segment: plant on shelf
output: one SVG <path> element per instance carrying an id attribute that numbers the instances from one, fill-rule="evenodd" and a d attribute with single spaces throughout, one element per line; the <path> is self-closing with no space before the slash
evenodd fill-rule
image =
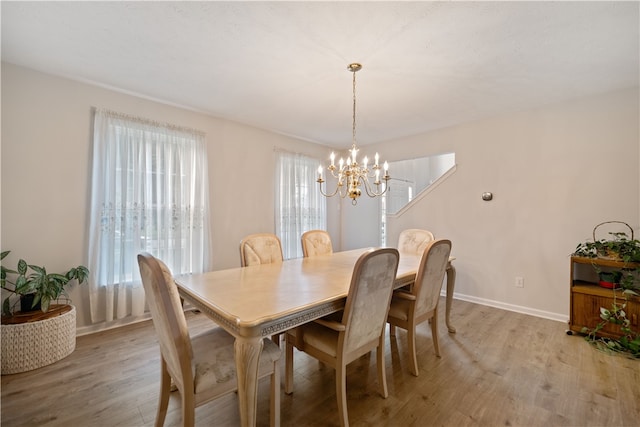
<path id="1" fill-rule="evenodd" d="M 612 288 L 620 287 L 624 290 L 638 291 L 638 273 L 640 273 L 640 240 L 634 239 L 633 229 L 626 223 L 619 221 L 608 221 L 598 224 L 593 230 L 593 241 L 588 241 L 578 244 L 572 255 L 582 257 L 594 259 L 602 259 L 614 261 L 622 263 L 622 266 L 613 271 L 601 269 L 596 263 L 593 263 L 594 268 L 598 274 L 601 282 L 612 284 Z M 609 239 L 596 239 L 596 231 L 600 226 L 613 223 L 618 224 L 622 224 L 628 228 L 632 236 L 630 238 L 626 232 L 609 232 Z"/>
<path id="2" fill-rule="evenodd" d="M 586 334 L 585 339 L 595 345 L 598 349 L 613 352 L 624 353 L 634 358 L 640 358 L 640 331 L 634 331 L 631 327 L 631 321 L 627 316 L 625 311 L 628 301 L 626 295 L 640 295 L 636 292 L 629 289 L 622 292 L 625 293 L 625 298 L 623 304 L 618 304 L 614 293 L 614 298 L 611 309 L 600 307 L 600 317 L 602 320 L 594 329 L 583 328 L 582 333 Z M 617 339 L 598 336 L 598 333 L 609 323 L 619 325 L 622 335 Z"/>
<path id="3" fill-rule="evenodd" d="M 86 267 L 81 265 L 73 268 L 64 273 L 47 273 L 45 267 L 29 264 L 25 260 L 20 259 L 15 270 L 6 268 L 3 264 L 0 268 L 0 287 L 11 294 L 4 299 L 2 306 L 2 314 L 10 316 L 14 312 L 14 308 L 18 301 L 11 303 L 11 297 L 16 294 L 22 298 L 29 295 L 33 297 L 33 301 L 28 308 L 33 309 L 40 305 L 43 312 L 47 312 L 52 301 L 58 300 L 62 296 L 69 298 L 64 288 L 74 279 L 80 284 L 86 283 L 90 271 Z M 0 252 L 0 260 L 4 259 L 11 251 Z"/>
<path id="4" fill-rule="evenodd" d="M 610 260 L 620 262 L 622 266 L 614 270 L 603 269 L 594 262 L 593 266 L 598 275 L 601 286 L 612 289 L 613 301 L 611 308 L 600 307 L 600 322 L 592 330 L 586 327 L 581 330 L 586 335 L 585 339 L 601 350 L 624 353 L 635 358 L 640 358 L 640 332 L 632 330 L 631 321 L 627 316 L 626 309 L 630 298 L 640 296 L 640 241 L 633 237 L 633 231 L 629 225 L 623 222 L 631 231 L 631 238 L 624 232 L 609 232 L 610 238 L 597 240 L 595 236 L 596 229 L 603 224 L 614 223 L 622 223 L 618 221 L 609 221 L 598 225 L 594 229 L 594 238 L 592 242 L 579 243 L 572 255 L 589 258 Z M 618 325 L 621 333 L 618 339 L 600 337 L 599 332 L 608 324 Z M 619 293 L 624 301 L 620 303 Z"/>
<path id="5" fill-rule="evenodd" d="M 578 256 L 590 258 L 601 258 L 621 261 L 627 263 L 631 263 L 640 262 L 640 241 L 636 239 L 628 237 L 626 233 L 622 232 L 610 232 L 612 239 L 603 239 L 585 242 L 578 244 L 573 254 L 574 256 Z"/>
<path id="6" fill-rule="evenodd" d="M 599 281 L 600 286 L 608 288 L 613 289 L 620 287 L 620 282 L 622 278 L 622 272 L 617 270 L 611 271 L 605 271 L 601 270 L 595 266 L 598 271 Z"/>

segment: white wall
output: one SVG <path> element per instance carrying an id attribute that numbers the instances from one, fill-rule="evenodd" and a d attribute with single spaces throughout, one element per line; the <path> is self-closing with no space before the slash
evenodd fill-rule
<path id="1" fill-rule="evenodd" d="M 568 315 L 568 256 L 578 243 L 590 237 L 593 226 L 602 221 L 616 219 L 630 223 L 638 233 L 640 201 L 638 93 L 637 89 L 472 123 L 373 146 L 361 146 L 361 154 L 380 152 L 382 158 L 391 161 L 455 151 L 458 170 L 402 216 L 389 221 L 389 243 L 395 242 L 401 228 L 420 227 L 432 230 L 436 236 L 452 238 L 458 273 L 456 292 L 462 297 L 557 318 Z M 274 165 L 274 146 L 327 159 L 331 149 L 179 108 L 2 63 L 1 247 L 12 252 L 9 264 L 21 257 L 56 272 L 87 261 L 87 211 L 89 206 L 92 107 L 101 107 L 205 131 L 209 145 L 210 190 L 214 240 L 213 261 L 215 270 L 239 265 L 238 242 L 245 234 L 274 229 L 272 180 Z M 380 231 L 377 202 L 362 196 L 357 206 L 329 199 L 330 231 L 336 250 L 377 245 Z M 75 287 L 70 294 L 78 310 L 78 327 L 89 326 L 87 289 Z M 513 286 L 515 276 L 524 276 L 526 285 L 521 290 Z M 480 194 L 486 190 L 495 193 L 493 202 L 483 202 Z"/>
<path id="2" fill-rule="evenodd" d="M 275 147 L 327 159 L 330 152 L 329 148 L 183 109 L 2 63 L 2 143 L 1 187 L 2 250 L 13 251 L 6 260 L 9 265 L 24 257 L 30 263 L 46 266 L 49 271 L 61 271 L 80 264 L 87 264 L 88 220 L 93 106 L 205 131 L 207 136 L 209 155 L 210 192 L 213 233 L 213 268 L 219 269 L 239 266 L 239 240 L 248 233 L 274 231 L 274 189 Z M 90 325 L 87 288 L 75 286 L 70 294 L 78 312 L 78 327 Z M 329 207 L 329 230 L 335 243 L 336 250 L 340 250 L 339 210 L 335 201 L 331 201 Z"/>
<path id="3" fill-rule="evenodd" d="M 629 223 L 639 236 L 639 94 L 637 89 L 629 90 L 476 122 L 367 147 L 367 151 L 378 151 L 382 157 L 391 161 L 455 151 L 457 171 L 401 216 L 389 219 L 389 245 L 395 245 L 399 232 L 405 228 L 425 228 L 433 231 L 437 238 L 451 238 L 457 271 L 456 293 L 462 298 L 551 318 L 566 319 L 569 311 L 569 255 L 578 243 L 591 237 L 593 227 L 602 221 L 619 220 Z M 343 238 L 349 242 L 352 235 L 344 232 L 362 235 L 377 232 L 374 226 L 359 221 L 354 210 L 343 216 Z M 494 192 L 494 199 L 490 202 L 482 201 L 481 194 L 486 191 Z M 524 288 L 514 288 L 515 276 L 524 276 Z"/>

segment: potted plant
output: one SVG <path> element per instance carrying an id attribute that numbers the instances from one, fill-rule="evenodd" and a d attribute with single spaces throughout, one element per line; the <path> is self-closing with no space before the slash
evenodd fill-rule
<path id="1" fill-rule="evenodd" d="M 600 270 L 602 271 L 598 271 L 599 281 L 599 285 L 604 288 L 615 289 L 620 287 L 620 283 L 622 276 L 622 271 L 604 271 Z"/>
<path id="2" fill-rule="evenodd" d="M 625 290 L 635 291 L 638 290 L 638 276 L 640 269 L 636 264 L 640 264 L 640 240 L 633 238 L 633 231 L 629 225 L 623 222 L 631 231 L 631 238 L 624 232 L 609 232 L 610 239 L 596 239 L 596 229 L 603 224 L 614 223 L 622 223 L 618 221 L 610 221 L 599 224 L 595 227 L 593 233 L 594 241 L 589 241 L 578 244 L 572 255 L 587 258 L 612 260 L 621 262 L 623 266 L 617 270 L 603 270 L 595 263 L 592 264 L 599 276 L 600 286 L 613 289 L 618 288 Z"/>
<path id="3" fill-rule="evenodd" d="M 599 285 L 606 288 L 612 289 L 613 299 L 611 308 L 600 307 L 600 322 L 593 329 L 583 328 L 582 333 L 586 334 L 585 339 L 594 344 L 598 349 L 625 353 L 635 358 L 640 358 L 640 332 L 632 329 L 631 320 L 627 318 L 626 310 L 630 298 L 640 296 L 640 241 L 633 237 L 633 231 L 628 224 L 617 221 L 608 221 L 595 226 L 593 233 L 593 241 L 578 244 L 572 256 L 618 261 L 622 267 L 604 270 L 594 262 L 593 266 L 599 276 Z M 610 239 L 595 239 L 596 230 L 599 226 L 610 223 L 620 223 L 626 225 L 631 231 L 631 238 L 624 232 L 609 232 Z M 619 338 L 600 337 L 598 333 L 608 324 L 618 325 L 620 329 L 620 334 Z M 622 297 L 622 303 L 618 297 L 619 293 Z"/>
<path id="4" fill-rule="evenodd" d="M 45 267 L 29 264 L 25 260 L 19 259 L 16 270 L 9 269 L 2 265 L 0 269 L 0 287 L 11 294 L 4 299 L 2 306 L 3 315 L 11 315 L 17 302 L 11 303 L 11 295 L 18 295 L 22 299 L 32 295 L 32 302 L 24 307 L 33 310 L 39 304 L 43 312 L 47 312 L 51 302 L 63 296 L 67 297 L 65 287 L 72 281 L 76 279 L 80 285 L 87 281 L 89 273 L 88 269 L 82 265 L 72 268 L 64 273 L 48 273 Z M 0 252 L 0 260 L 4 259 L 11 251 Z"/>
<path id="5" fill-rule="evenodd" d="M 607 239 L 594 240 L 593 242 L 585 242 L 578 244 L 574 252 L 573 256 L 580 256 L 590 258 L 601 258 L 621 261 L 626 263 L 633 262 L 640 262 L 640 241 L 631 237 L 630 239 L 625 232 L 609 232 L 611 238 Z"/>

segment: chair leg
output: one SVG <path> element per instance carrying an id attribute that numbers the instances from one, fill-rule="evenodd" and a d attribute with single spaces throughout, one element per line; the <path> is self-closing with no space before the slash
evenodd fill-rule
<path id="1" fill-rule="evenodd" d="M 442 357 L 440 356 L 439 345 L 438 337 L 437 316 L 437 308 L 434 312 L 433 318 L 431 320 L 431 327 L 433 344 L 434 344 L 435 353 L 437 357 Z"/>
<path id="2" fill-rule="evenodd" d="M 285 394 L 292 394 L 293 390 L 293 344 L 289 341 L 290 337 L 286 336 L 285 341 L 286 344 L 285 349 Z"/>
<path id="3" fill-rule="evenodd" d="M 195 400 L 193 392 L 185 390 L 184 391 L 181 396 L 182 400 L 182 417 L 183 421 L 182 426 L 185 427 L 194 427 L 195 423 Z"/>
<path id="4" fill-rule="evenodd" d="M 163 427 L 167 412 L 170 393 L 171 385 L 171 379 L 167 369 L 166 361 L 161 356 L 161 370 L 160 393 L 157 412 L 155 424 L 156 427 Z"/>
<path id="5" fill-rule="evenodd" d="M 386 379 L 385 362 L 385 357 L 384 334 L 384 330 L 380 337 L 379 342 L 376 353 L 377 355 L 377 360 L 378 380 L 380 384 L 381 388 L 381 395 L 386 399 L 388 396 L 388 391 Z"/>
<path id="6" fill-rule="evenodd" d="M 416 349 L 416 325 L 413 323 L 411 323 L 407 331 L 408 332 L 407 336 L 408 340 L 410 359 L 411 357 L 410 369 L 411 373 L 415 376 L 419 375 L 418 367 Z"/>
<path id="7" fill-rule="evenodd" d="M 341 363 L 336 366 L 336 392 L 338 407 L 338 412 L 340 420 L 340 425 L 343 427 L 348 427 L 349 425 L 347 408 L 346 393 L 346 366 Z"/>
<path id="8" fill-rule="evenodd" d="M 271 376 L 271 390 L 270 405 L 271 403 L 270 412 L 270 423 L 271 427 L 280 427 L 280 412 L 281 408 L 280 397 L 280 382 L 279 361 L 274 362 L 274 367 L 273 372 Z"/>

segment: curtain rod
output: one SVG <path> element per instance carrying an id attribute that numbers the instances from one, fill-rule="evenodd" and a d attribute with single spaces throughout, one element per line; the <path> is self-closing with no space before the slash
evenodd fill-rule
<path id="1" fill-rule="evenodd" d="M 315 159 L 319 159 L 319 156 L 313 155 L 307 153 L 301 152 L 297 152 L 293 151 L 280 147 L 274 146 L 273 149 L 274 152 L 288 153 L 289 154 L 300 155 Z"/>
<path id="2" fill-rule="evenodd" d="M 167 129 L 195 134 L 201 136 L 206 136 L 205 132 L 192 128 L 177 125 L 165 122 L 166 123 L 159 122 L 155 120 L 141 117 L 106 109 L 94 107 L 95 113 L 101 113 L 115 118 L 133 121 L 143 124 L 166 128 Z"/>

